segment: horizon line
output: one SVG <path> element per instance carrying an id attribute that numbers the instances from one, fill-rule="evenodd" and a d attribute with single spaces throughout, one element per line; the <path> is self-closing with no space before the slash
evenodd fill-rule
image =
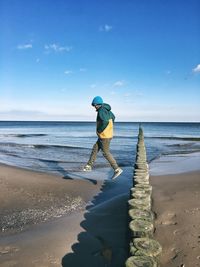
<path id="1" fill-rule="evenodd" d="M 65 123 L 66 122 L 74 122 L 87 123 L 91 122 L 92 123 L 96 123 L 96 121 L 94 120 L 2 120 L 1 118 L 0 122 L 59 122 L 57 123 L 61 122 Z M 200 123 L 200 121 L 115 121 L 115 123 Z"/>

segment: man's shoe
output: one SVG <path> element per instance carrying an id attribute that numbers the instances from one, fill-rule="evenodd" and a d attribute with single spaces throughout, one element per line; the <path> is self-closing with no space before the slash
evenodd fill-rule
<path id="1" fill-rule="evenodd" d="M 120 175 L 122 175 L 120 174 L 124 171 L 120 168 L 116 168 L 118 169 L 114 170 L 114 173 L 112 179 L 114 180 L 115 179 Z"/>
<path id="2" fill-rule="evenodd" d="M 84 166 L 83 171 L 88 172 L 86 171 L 91 171 L 92 169 L 91 165 L 88 164 Z"/>

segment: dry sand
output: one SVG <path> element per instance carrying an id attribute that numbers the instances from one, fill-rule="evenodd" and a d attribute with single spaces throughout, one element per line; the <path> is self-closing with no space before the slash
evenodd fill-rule
<path id="1" fill-rule="evenodd" d="M 114 182 L 109 180 L 103 181 L 89 180 L 69 179 L 43 173 L 34 172 L 4 165 L 0 165 L 0 198 L 1 216 L 0 223 L 2 231 L 0 237 L 0 267 L 28 267 L 46 267 L 51 266 L 76 267 L 83 266 L 102 267 L 106 266 L 121 267 L 127 257 L 128 235 L 127 217 L 128 183 L 121 178 L 121 179 Z M 124 179 L 128 179 L 131 176 L 124 170 Z"/>
<path id="2" fill-rule="evenodd" d="M 191 154 L 192 155 L 179 156 L 176 160 L 176 170 L 177 174 L 162 175 L 156 176 L 151 176 L 151 183 L 153 187 L 153 209 L 157 216 L 155 223 L 156 230 L 155 233 L 155 239 L 159 241 L 163 248 L 163 252 L 161 258 L 161 267 L 191 267 L 200 266 L 200 171 L 187 172 L 181 173 L 181 171 L 186 169 L 187 165 L 182 168 L 183 164 L 188 161 L 196 163 L 195 169 L 200 168 L 200 158 Z M 159 165 L 158 173 L 161 173 L 162 165 L 167 173 L 165 166 L 168 165 L 168 171 L 171 173 L 170 162 L 163 158 L 162 164 Z M 151 170 L 154 170 L 158 163 L 154 162 Z M 174 169 L 174 161 L 171 161 L 171 165 Z"/>

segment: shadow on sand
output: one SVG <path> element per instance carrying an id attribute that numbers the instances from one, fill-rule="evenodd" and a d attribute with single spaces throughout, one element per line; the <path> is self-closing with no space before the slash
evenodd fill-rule
<path id="1" fill-rule="evenodd" d="M 48 164 L 51 169 L 53 168 L 57 173 L 61 174 L 63 179 L 71 179 L 69 180 L 78 179 L 82 179 L 87 180 L 93 184 L 97 185 L 97 181 L 94 179 L 86 178 L 86 177 L 79 174 L 80 170 L 78 171 L 69 171 L 67 170 L 63 167 L 59 165 L 59 162 L 55 161 L 56 162 L 52 161 L 44 160 L 40 159 L 39 161 L 40 161 L 47 166 L 48 166 Z"/>
<path id="2" fill-rule="evenodd" d="M 95 267 L 122 267 L 128 255 L 128 226 L 127 203 L 129 196 L 129 192 L 130 184 L 127 178 L 127 175 L 123 175 L 115 181 L 106 180 L 102 186 L 101 191 L 86 208 L 86 211 L 84 215 L 85 220 L 82 221 L 80 225 L 84 230 L 78 234 L 77 238 L 78 242 L 72 245 L 72 252 L 65 255 L 62 260 L 62 267 L 78 267 L 82 266 L 84 267 L 88 266 Z"/>

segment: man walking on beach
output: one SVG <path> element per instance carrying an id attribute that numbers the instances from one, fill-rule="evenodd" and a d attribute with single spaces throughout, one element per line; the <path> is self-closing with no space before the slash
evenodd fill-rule
<path id="1" fill-rule="evenodd" d="M 114 114 L 111 111 L 111 107 L 109 104 L 103 103 L 103 99 L 99 96 L 97 96 L 93 99 L 92 104 L 92 106 L 94 106 L 97 112 L 96 127 L 97 134 L 98 138 L 97 142 L 94 145 L 88 162 L 84 168 L 83 167 L 83 171 L 91 171 L 94 163 L 96 159 L 97 154 L 101 149 L 103 153 L 103 156 L 107 159 L 114 171 L 112 178 L 113 179 L 117 178 L 123 171 L 118 165 L 116 161 L 110 152 L 110 143 L 112 139 L 113 135 L 113 125 L 115 118 Z"/>

